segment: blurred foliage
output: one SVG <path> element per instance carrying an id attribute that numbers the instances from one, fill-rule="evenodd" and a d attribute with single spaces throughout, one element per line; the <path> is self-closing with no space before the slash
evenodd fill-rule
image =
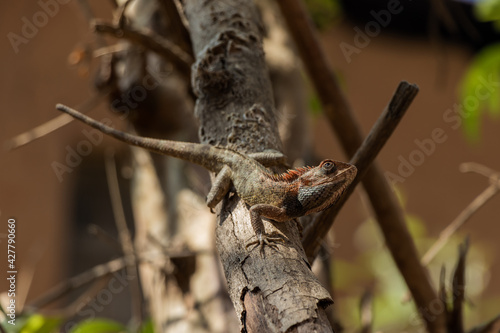
<path id="1" fill-rule="evenodd" d="M 1 323 L 7 333 L 55 333 L 60 332 L 65 327 L 66 319 L 59 317 L 49 317 L 37 313 L 33 314 L 26 314 L 16 317 L 14 325 L 7 323 L 8 318 Z M 85 320 L 76 324 L 70 329 L 69 333 L 123 333 L 127 332 L 134 333 L 154 333 L 154 328 L 151 320 L 147 320 L 138 330 L 128 328 L 121 323 L 112 320 L 100 318 L 94 318 L 96 319 Z"/>
<path id="2" fill-rule="evenodd" d="M 15 326 L 6 322 L 11 319 L 9 318 L 5 319 L 2 324 L 7 333 L 48 333 L 59 332 L 60 325 L 64 322 L 63 318 L 57 317 L 47 317 L 40 314 L 28 314 L 15 317 Z"/>
<path id="3" fill-rule="evenodd" d="M 322 107 L 321 102 L 316 94 L 310 94 L 309 101 L 309 111 L 310 111 L 312 115 L 317 116 L 321 114 L 322 112 Z"/>
<path id="4" fill-rule="evenodd" d="M 480 120 L 482 115 L 485 111 L 489 112 L 491 116 L 498 116 L 500 113 L 500 44 L 492 44 L 478 52 L 472 61 L 462 80 L 460 87 L 460 96 L 461 104 L 464 109 L 463 121 L 465 134 L 469 141 L 474 142 L 478 142 L 480 135 Z M 475 2 L 474 12 L 479 21 L 492 22 L 500 32 L 500 0 L 485 0 Z"/>
<path id="5" fill-rule="evenodd" d="M 334 23 L 338 21 L 342 13 L 340 4 L 338 0 L 305 0 L 305 3 L 312 18 L 315 24 L 319 29 L 323 29 Z"/>
<path id="6" fill-rule="evenodd" d="M 154 333 L 154 328 L 153 323 L 151 319 L 150 319 L 144 323 L 140 330 L 140 333 Z"/>
<path id="7" fill-rule="evenodd" d="M 320 99 L 316 92 L 313 84 L 307 76 L 303 76 L 305 82 L 306 82 L 308 101 L 308 110 L 311 116 L 315 117 L 320 116 L 323 112 L 323 107 Z M 348 88 L 345 77 L 340 71 L 334 71 L 334 75 L 335 75 L 340 86 L 342 91 L 347 91 Z"/>
<path id="8" fill-rule="evenodd" d="M 362 223 L 355 232 L 353 242 L 360 254 L 355 260 L 346 261 L 335 258 L 333 265 L 335 279 L 334 283 L 338 301 L 342 306 L 337 309 L 343 324 L 348 332 L 360 327 L 360 299 L 366 290 L 371 290 L 373 297 L 374 331 L 393 332 L 416 332 L 423 327 L 413 302 L 404 302 L 408 289 L 391 256 L 385 245 L 384 238 L 373 218 Z M 493 258 L 488 257 L 488 249 L 472 242 L 467 256 L 466 279 L 466 299 L 482 299 L 473 306 L 465 305 L 465 322 L 467 326 L 475 325 L 497 315 L 498 308 L 490 305 L 500 304 L 500 300 L 483 293 L 489 282 L 489 269 Z M 446 289 L 451 291 L 451 281 L 458 258 L 458 245 L 464 241 L 464 235 L 457 234 L 452 236 L 445 247 L 441 250 L 428 267 L 435 286 L 437 286 L 441 269 L 444 265 L 446 272 Z M 438 238 L 429 235 L 424 221 L 417 216 L 406 213 L 406 222 L 421 256 Z M 401 192 L 397 192 L 401 202 L 406 202 L 405 197 Z"/>
<path id="9" fill-rule="evenodd" d="M 20 333 L 50 333 L 56 331 L 63 322 L 62 318 L 56 317 L 46 317 L 39 314 L 32 314 L 27 320 L 25 324 L 21 327 Z"/>
<path id="10" fill-rule="evenodd" d="M 482 0 L 475 3 L 474 11 L 477 18 L 482 21 L 487 22 L 493 22 L 496 29 L 500 30 L 500 0 Z"/>
<path id="11" fill-rule="evenodd" d="M 126 328 L 121 324 L 117 322 L 111 320 L 105 319 L 94 319 L 90 320 L 87 320 L 77 324 L 71 329 L 70 333 L 118 333 L 125 332 Z"/>
<path id="12" fill-rule="evenodd" d="M 460 87 L 460 96 L 461 104 L 464 109 L 464 115 L 463 117 L 465 134 L 470 141 L 475 142 L 479 140 L 480 124 L 480 119 L 483 112 L 488 110 L 491 116 L 498 116 L 500 112 L 500 42 L 487 47 L 480 51 L 474 58 L 463 78 Z"/>

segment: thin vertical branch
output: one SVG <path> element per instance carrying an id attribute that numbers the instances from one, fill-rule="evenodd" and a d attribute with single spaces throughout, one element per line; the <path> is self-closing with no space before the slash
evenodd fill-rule
<path id="1" fill-rule="evenodd" d="M 78 4 L 83 14 L 83 15 L 89 24 L 95 19 L 95 16 L 90 5 L 87 0 L 77 0 Z M 96 35 L 95 38 L 96 38 L 96 42 L 99 48 L 104 47 L 107 45 L 107 44 L 103 37 L 99 35 Z M 115 7 L 117 6 L 116 1 L 114 1 Z"/>
<path id="2" fill-rule="evenodd" d="M 163 10 L 169 21 L 169 25 L 168 30 L 170 35 L 175 38 L 174 42 L 179 45 L 182 49 L 190 55 L 193 56 L 193 52 L 190 38 L 188 29 L 187 28 L 188 24 L 186 18 L 183 16 L 182 9 L 179 5 L 175 0 L 158 0 L 159 6 Z"/>
<path id="3" fill-rule="evenodd" d="M 467 238 L 459 247 L 459 256 L 453 277 L 452 282 L 453 301 L 452 302 L 453 308 L 449 314 L 448 323 L 448 331 L 455 333 L 464 333 L 463 316 L 463 305 L 465 298 L 465 290 L 466 282 L 465 278 L 466 264 L 466 257 L 469 247 L 469 239 Z"/>
<path id="4" fill-rule="evenodd" d="M 132 323 L 137 324 L 142 322 L 142 295 L 138 278 L 138 270 L 134 247 L 131 235 L 127 225 L 121 198 L 114 156 L 110 151 L 105 158 L 105 166 L 109 191 L 111 200 L 115 223 L 118 231 L 121 246 L 124 253 L 125 257 L 129 259 L 126 268 L 126 272 L 130 279 L 135 280 L 130 284 L 131 298 L 132 298 L 131 305 L 133 317 L 132 318 Z"/>

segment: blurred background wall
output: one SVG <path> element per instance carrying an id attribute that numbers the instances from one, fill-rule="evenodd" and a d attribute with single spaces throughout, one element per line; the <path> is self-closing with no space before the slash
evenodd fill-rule
<path id="1" fill-rule="evenodd" d="M 455 34 L 434 32 L 426 10 L 415 6 L 394 16 L 391 23 L 347 56 L 345 45 L 355 46 L 358 32 L 365 30 L 366 24 L 374 20 L 369 10 L 382 10 L 388 2 L 345 1 L 343 18 L 321 28 L 321 39 L 342 82 L 346 93 L 364 130 L 368 131 L 389 100 L 399 81 L 406 80 L 419 85 L 421 91 L 397 130 L 380 155 L 379 160 L 384 169 L 396 175 L 403 160 L 407 160 L 415 150 L 422 150 L 417 143 L 431 139 L 436 129 L 442 129 L 443 142 L 436 143 L 432 150 L 396 187 L 403 201 L 413 231 L 423 238 L 418 244 L 422 254 L 432 241 L 488 184 L 487 179 L 475 174 L 464 174 L 459 171 L 459 163 L 475 161 L 500 171 L 500 119 L 481 118 L 480 140 L 470 143 L 461 127 L 455 129 L 445 116 L 458 102 L 458 86 L 476 51 L 496 38 L 490 31 L 480 32 L 481 42 L 460 31 Z M 86 138 L 81 124 L 72 123 L 15 151 L 0 150 L 0 217 L 3 226 L 11 216 L 17 220 L 17 263 L 20 273 L 20 293 L 25 294 L 29 283 L 28 299 L 34 299 L 59 281 L 116 255 L 116 251 L 87 233 L 86 226 L 94 222 L 113 234 L 112 218 L 104 175 L 102 156 L 107 147 L 114 146 L 120 151 L 124 147 L 107 138 L 61 176 L 54 171 L 54 162 L 65 163 L 68 153 Z M 74 106 L 86 100 L 92 93 L 92 66 L 71 66 L 68 61 L 69 54 L 92 38 L 87 21 L 75 0 L 61 3 L 49 19 L 14 48 L 8 33 L 22 34 L 26 20 L 30 21 L 44 8 L 36 1 L 0 2 L 0 74 L 0 143 L 60 115 L 53 106 L 59 102 Z M 475 214 L 460 231 L 457 240 L 469 235 L 474 249 L 470 256 L 471 302 L 478 298 L 475 318 L 480 321 L 497 315 L 499 307 L 490 306 L 500 299 L 500 244 L 498 240 L 500 229 L 500 197 L 495 197 Z M 359 189 L 336 221 L 333 252 L 336 261 L 338 304 L 354 290 L 360 293 L 371 279 L 364 268 L 356 269 L 366 249 L 369 211 Z M 311 127 L 315 152 L 322 157 L 344 158 L 326 121 L 320 114 L 312 113 Z M 444 262 L 451 268 L 455 259 L 456 245 L 454 241 L 437 260 L 432 269 L 433 278 L 437 278 L 440 265 Z M 98 16 L 110 19 L 107 2 L 90 1 Z M 102 103 L 91 115 L 98 119 L 113 116 Z M 125 319 L 127 314 L 109 307 L 105 311 L 119 319 Z M 4 244 L 6 228 L 1 227 L 0 240 Z M 493 84 L 494 93 L 498 94 L 498 85 Z M 3 277 L 0 290 L 7 286 Z M 402 1 L 400 5 L 404 8 L 410 3 Z M 127 297 L 125 292 L 116 302 Z M 2 259 L 6 250 L 2 244 Z"/>

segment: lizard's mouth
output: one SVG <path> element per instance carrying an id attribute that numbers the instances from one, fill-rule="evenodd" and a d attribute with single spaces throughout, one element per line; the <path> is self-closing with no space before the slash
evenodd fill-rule
<path id="1" fill-rule="evenodd" d="M 357 168 L 353 165 L 352 165 L 347 168 L 341 171 L 335 175 L 335 178 L 339 178 L 333 183 L 335 184 L 335 188 L 340 192 L 339 195 L 340 197 L 347 187 L 351 184 L 355 177 L 357 173 Z"/>
<path id="2" fill-rule="evenodd" d="M 346 181 L 350 183 L 355 177 L 357 173 L 357 169 L 354 165 L 350 165 L 350 166 L 342 170 L 341 170 L 332 177 L 335 177 L 336 178 L 340 176 L 345 174 L 349 174 L 350 177 L 342 177 L 342 180 L 341 178 L 340 182 L 344 182 Z"/>
<path id="3" fill-rule="evenodd" d="M 340 171 L 337 175 L 340 175 L 344 173 L 353 173 L 354 175 L 357 174 L 357 169 L 354 165 L 350 165 L 349 167 L 345 169 Z"/>

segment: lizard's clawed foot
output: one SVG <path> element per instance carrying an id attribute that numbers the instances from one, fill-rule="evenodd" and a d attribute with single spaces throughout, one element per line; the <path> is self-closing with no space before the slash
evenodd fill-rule
<path id="1" fill-rule="evenodd" d="M 284 239 L 280 236 L 271 236 L 264 234 L 259 234 L 254 237 L 258 238 L 254 241 L 250 242 L 246 244 L 246 248 L 253 247 L 249 250 L 252 251 L 256 248 L 260 246 L 260 252 L 261 258 L 265 256 L 264 252 L 264 248 L 266 245 L 278 252 L 279 252 L 279 249 L 276 243 L 285 243 Z"/>

